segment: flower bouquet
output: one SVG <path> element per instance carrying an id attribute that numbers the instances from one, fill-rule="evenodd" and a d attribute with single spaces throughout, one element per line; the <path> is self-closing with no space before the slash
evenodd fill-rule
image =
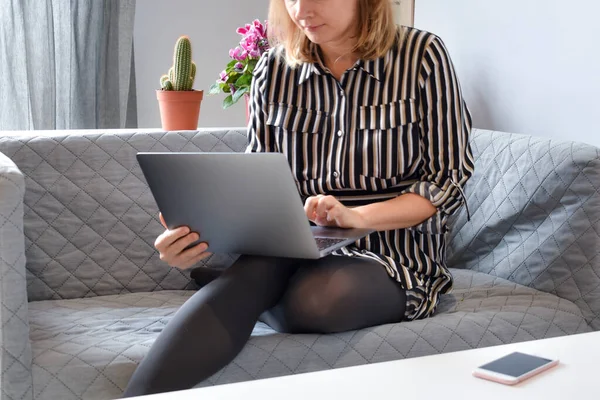
<path id="1" fill-rule="evenodd" d="M 229 51 L 229 55 L 232 60 L 227 64 L 226 69 L 221 72 L 218 80 L 214 83 L 210 89 L 209 94 L 225 93 L 227 95 L 223 101 L 223 109 L 228 108 L 235 104 L 243 96 L 249 94 L 255 66 L 262 55 L 269 49 L 269 45 L 267 37 L 267 20 L 263 25 L 259 20 L 255 20 L 252 24 L 247 24 L 243 27 L 238 28 L 236 32 L 243 36 L 239 45 Z"/>

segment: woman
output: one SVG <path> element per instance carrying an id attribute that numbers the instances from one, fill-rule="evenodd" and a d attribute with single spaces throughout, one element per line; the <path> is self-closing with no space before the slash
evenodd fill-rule
<path id="1" fill-rule="evenodd" d="M 462 187 L 473 173 L 473 158 L 468 144 L 471 122 L 450 58 L 441 40 L 431 33 L 394 26 L 390 0 L 271 0 L 269 20 L 270 42 L 280 44 L 261 59 L 256 68 L 251 93 L 248 151 L 277 151 L 286 154 L 305 201 L 306 216 L 317 225 L 373 228 L 377 232 L 319 261 L 241 256 L 233 265 L 191 297 L 173 317 L 131 379 L 126 396 L 190 388 L 228 364 L 244 346 L 259 318 L 280 332 L 336 332 L 427 317 L 433 314 L 440 294 L 450 291 L 453 279 L 445 265 L 445 237 L 448 217 L 463 205 Z M 182 250 L 200 237 L 186 227 L 165 231 L 155 242 L 162 259 L 174 267 L 189 268 L 209 255 L 210 244 L 202 243 L 186 251 Z"/>

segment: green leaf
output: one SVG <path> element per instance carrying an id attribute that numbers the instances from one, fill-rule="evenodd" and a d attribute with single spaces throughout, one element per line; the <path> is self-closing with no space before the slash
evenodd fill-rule
<path id="1" fill-rule="evenodd" d="M 232 102 L 235 103 L 245 94 L 249 92 L 249 88 L 245 87 L 238 89 L 235 93 L 232 98 Z"/>
<path id="2" fill-rule="evenodd" d="M 228 95 L 223 101 L 223 108 L 226 109 L 232 106 L 234 103 L 231 95 Z"/>
<path id="3" fill-rule="evenodd" d="M 254 70 L 258 62 L 258 60 L 254 59 L 250 59 L 247 64 L 243 71 L 246 73 L 252 73 Z"/>
<path id="4" fill-rule="evenodd" d="M 240 73 L 236 72 L 231 72 L 228 77 L 227 84 L 234 84 L 238 79 L 240 75 Z"/>
<path id="5" fill-rule="evenodd" d="M 209 94 L 210 95 L 218 94 L 222 92 L 221 87 L 219 84 L 220 83 L 215 83 L 210 87 Z"/>
<path id="6" fill-rule="evenodd" d="M 236 80 L 235 84 L 237 87 L 241 87 L 250 86 L 252 80 L 252 76 L 248 74 L 243 74 L 243 75 L 239 77 L 240 78 Z"/>
<path id="7" fill-rule="evenodd" d="M 238 61 L 234 59 L 235 60 L 231 60 L 227 65 L 227 68 L 225 69 L 230 69 L 234 67 L 237 63 Z"/>

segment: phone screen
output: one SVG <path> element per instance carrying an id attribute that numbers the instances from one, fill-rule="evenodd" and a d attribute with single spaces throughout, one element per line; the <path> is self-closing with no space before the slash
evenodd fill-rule
<path id="1" fill-rule="evenodd" d="M 480 368 L 490 371 L 514 377 L 518 377 L 553 361 L 551 360 L 518 352 L 514 352 L 506 356 L 481 366 Z"/>

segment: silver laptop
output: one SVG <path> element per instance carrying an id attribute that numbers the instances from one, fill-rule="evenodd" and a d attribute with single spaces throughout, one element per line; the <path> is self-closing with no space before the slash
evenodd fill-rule
<path id="1" fill-rule="evenodd" d="M 139 152 L 137 158 L 157 205 L 170 229 L 185 225 L 201 235 L 199 242 L 207 242 L 211 253 L 227 253 L 314 259 L 322 257 L 367 235 L 374 231 L 367 229 L 348 229 L 312 226 L 305 213 L 303 203 L 287 160 L 282 153 L 197 153 Z"/>

